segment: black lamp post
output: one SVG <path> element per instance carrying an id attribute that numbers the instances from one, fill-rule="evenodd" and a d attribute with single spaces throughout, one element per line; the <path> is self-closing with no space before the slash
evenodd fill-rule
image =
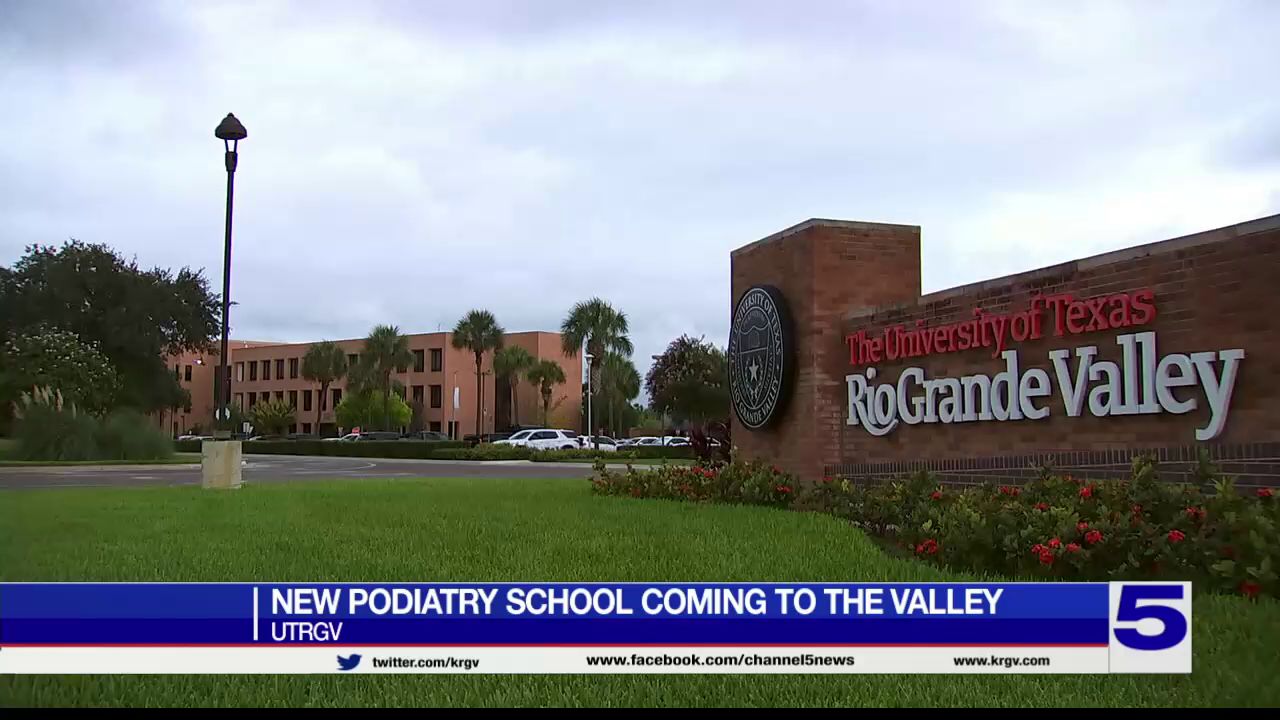
<path id="1" fill-rule="evenodd" d="M 247 131 L 236 117 L 230 113 L 217 125 L 214 136 L 224 142 L 227 181 L 222 308 L 221 341 L 218 375 L 215 379 L 215 419 L 230 422 L 231 376 L 228 360 L 228 325 L 230 301 L 230 283 L 234 177 L 238 158 L 237 151 L 238 141 L 247 137 Z"/>

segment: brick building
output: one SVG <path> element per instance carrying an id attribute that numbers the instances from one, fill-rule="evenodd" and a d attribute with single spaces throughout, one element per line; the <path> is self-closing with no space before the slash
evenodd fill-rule
<path id="1" fill-rule="evenodd" d="M 297 407 L 296 422 L 289 432 L 330 435 L 338 430 L 332 411 L 346 390 L 346 379 L 331 384 L 326 398 L 320 398 L 318 385 L 302 378 L 301 361 L 312 343 L 279 344 L 266 342 L 230 341 L 233 404 L 246 411 L 263 400 L 284 400 Z M 392 376 L 404 385 L 406 402 L 422 404 L 422 429 L 447 433 L 456 439 L 475 432 L 477 378 L 473 353 L 452 348 L 452 334 L 440 332 L 407 335 L 413 361 Z M 503 344 L 522 347 L 538 359 L 550 359 L 560 364 L 568 381 L 553 391 L 549 424 L 554 427 L 577 428 L 580 413 L 582 365 L 581 356 L 567 357 L 562 354 L 560 334 L 544 332 L 506 333 Z M 217 352 L 202 355 L 189 353 L 167 359 L 181 383 L 191 393 L 192 405 L 164 415 L 160 422 L 175 434 L 211 428 L 214 396 L 213 383 L 218 363 Z M 507 387 L 495 392 L 491 353 L 486 353 L 482 367 L 484 386 L 482 432 L 495 432 L 512 425 L 533 425 L 541 423 L 541 397 L 536 388 L 524 380 L 517 385 L 514 412 Z M 347 353 L 349 365 L 358 359 L 365 340 L 361 338 L 334 341 Z M 454 408 L 455 387 L 459 403 Z"/>
<path id="2" fill-rule="evenodd" d="M 746 454 L 766 457 L 809 480 L 824 476 L 887 477 L 925 468 L 957 482 L 982 477 L 1023 478 L 1045 462 L 1081 475 L 1116 475 L 1141 451 L 1159 456 L 1167 478 L 1185 475 L 1203 449 L 1243 483 L 1274 484 L 1280 471 L 1280 337 L 1273 329 L 1280 312 L 1280 215 L 923 295 L 920 291 L 920 228 L 911 226 L 812 219 L 732 252 L 733 305 L 753 286 L 773 286 L 786 298 L 793 324 L 795 370 L 790 397 L 775 425 L 752 432 L 735 418 L 732 440 Z M 997 412 L 961 417 L 965 402 L 986 403 Z M 1006 372 L 1012 384 L 984 388 Z M 941 403 L 956 386 L 956 406 Z M 1019 411 L 1010 389 L 1025 403 Z"/>

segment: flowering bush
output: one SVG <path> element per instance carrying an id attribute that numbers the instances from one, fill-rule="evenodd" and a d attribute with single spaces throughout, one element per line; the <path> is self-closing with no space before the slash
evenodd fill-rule
<path id="1" fill-rule="evenodd" d="M 1142 579 L 1184 579 L 1215 589 L 1255 596 L 1261 594 L 1280 595 L 1276 571 L 1280 558 L 1280 507 L 1269 488 L 1244 495 L 1231 480 L 1210 476 L 1204 488 L 1158 481 L 1154 462 L 1138 458 L 1128 479 L 1085 483 L 1066 475 L 1049 474 L 1020 488 L 980 486 L 961 489 L 941 486 L 927 474 L 885 484 L 857 485 L 846 482 L 822 482 L 806 496 L 805 505 L 839 515 L 921 557 L 953 567 L 1011 575 L 1078 580 Z"/>
<path id="2" fill-rule="evenodd" d="M 1129 479 L 1087 482 L 1049 472 L 1024 486 L 945 487 L 927 473 L 884 484 L 863 485 L 827 478 L 801 490 L 796 479 L 767 464 L 737 460 L 719 467 L 679 466 L 611 473 L 598 463 L 592 489 L 599 494 L 709 502 L 731 502 L 809 509 L 839 516 L 925 560 L 971 571 L 1016 576 L 1076 580 L 1149 579 L 1190 580 L 1205 588 L 1243 594 L 1280 596 L 1276 570 L 1280 560 L 1280 505 L 1269 488 L 1246 494 L 1238 491 L 1233 482 L 1207 470 L 1201 477 L 1205 487 L 1160 482 L 1152 460 L 1135 459 Z"/>
<path id="3" fill-rule="evenodd" d="M 706 502 L 718 502 L 790 507 L 797 497 L 798 480 L 774 466 L 762 462 L 734 460 L 726 464 L 708 466 L 692 465 L 669 465 L 640 470 L 629 466 L 626 471 L 609 471 L 603 463 L 598 461 L 592 483 L 593 490 L 600 494 Z"/>

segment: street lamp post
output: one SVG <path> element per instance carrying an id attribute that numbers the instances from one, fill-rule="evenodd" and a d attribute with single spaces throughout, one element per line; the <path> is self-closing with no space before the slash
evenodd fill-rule
<path id="1" fill-rule="evenodd" d="M 592 448 L 595 449 L 596 445 L 594 438 L 592 419 L 592 380 L 591 363 L 594 357 L 591 353 L 584 353 L 584 359 L 586 360 L 588 369 L 587 378 L 587 436 L 591 443 Z"/>
<path id="2" fill-rule="evenodd" d="M 238 141 L 247 137 L 247 131 L 236 117 L 229 113 L 215 128 L 215 137 L 222 140 L 224 144 L 227 178 L 222 306 L 221 339 L 218 376 L 214 379 L 216 418 L 226 422 L 230 421 L 231 377 L 228 360 L 228 330 L 230 298 L 230 286 L 234 177 L 238 159 Z M 231 433 L 219 430 L 219 436 L 229 437 Z"/>

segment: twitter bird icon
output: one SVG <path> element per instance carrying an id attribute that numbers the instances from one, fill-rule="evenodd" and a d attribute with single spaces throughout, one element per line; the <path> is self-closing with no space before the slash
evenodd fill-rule
<path id="1" fill-rule="evenodd" d="M 342 671 L 349 671 L 355 669 L 359 664 L 362 658 L 361 654 L 353 654 L 347 657 L 337 656 L 337 660 L 339 667 L 338 669 Z"/>

